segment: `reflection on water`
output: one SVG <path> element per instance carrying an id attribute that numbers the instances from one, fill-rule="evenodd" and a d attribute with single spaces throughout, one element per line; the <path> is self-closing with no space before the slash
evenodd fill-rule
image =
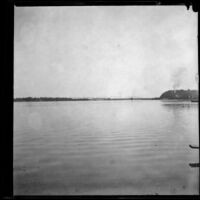
<path id="1" fill-rule="evenodd" d="M 180 110 L 185 109 L 196 109 L 198 105 L 197 103 L 183 102 L 182 103 L 178 102 L 177 103 L 171 102 L 164 102 L 163 101 L 162 106 L 166 107 L 166 109 L 176 110 L 178 109 L 182 109 Z"/>
<path id="2" fill-rule="evenodd" d="M 189 148 L 189 144 L 198 144 L 198 104 L 189 102 L 143 101 L 86 101 L 84 102 L 36 102 L 14 103 L 14 193 L 32 195 L 38 194 L 51 195 L 86 194 L 126 194 L 139 195 L 146 194 L 198 194 L 198 169 L 189 167 L 189 163 L 194 162 L 198 162 L 198 150 L 193 150 Z"/>

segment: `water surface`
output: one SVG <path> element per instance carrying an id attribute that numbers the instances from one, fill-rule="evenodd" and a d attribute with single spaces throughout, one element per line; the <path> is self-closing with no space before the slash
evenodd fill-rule
<path id="1" fill-rule="evenodd" d="M 106 194 L 113 195 L 174 194 L 198 194 L 198 181 L 199 177 L 198 168 L 190 168 L 189 163 L 199 162 L 198 150 L 189 149 L 189 144 L 194 144 L 198 145 L 198 104 L 190 102 L 150 101 L 135 100 L 133 101 L 97 101 L 53 102 L 18 102 L 14 103 L 14 195 L 43 195 Z"/>

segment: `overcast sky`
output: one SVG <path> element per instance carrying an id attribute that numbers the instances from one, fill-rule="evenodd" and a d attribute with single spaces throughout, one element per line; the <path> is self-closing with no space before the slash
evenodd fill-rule
<path id="1" fill-rule="evenodd" d="M 126 97 L 155 97 L 160 96 L 162 92 L 173 88 L 180 89 L 197 89 L 197 81 L 195 77 L 198 71 L 197 60 L 197 13 L 194 13 L 191 9 L 188 11 L 185 6 L 132 6 L 89 6 L 85 7 L 15 7 L 14 52 L 14 97 L 25 97 L 29 96 L 40 97 Z"/>

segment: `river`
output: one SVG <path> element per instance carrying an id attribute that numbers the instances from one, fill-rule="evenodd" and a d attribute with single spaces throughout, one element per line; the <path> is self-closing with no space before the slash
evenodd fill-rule
<path id="1" fill-rule="evenodd" d="M 91 194 L 100 195 L 104 194 L 113 195 L 176 194 L 198 194 L 199 182 L 199 168 L 190 168 L 189 163 L 195 163 L 199 161 L 199 154 L 198 150 L 189 148 L 189 144 L 198 145 L 199 137 L 198 132 L 199 128 L 198 123 L 198 104 L 186 101 L 135 100 L 131 101 L 82 101 L 50 102 L 14 102 L 14 156 L 13 160 L 14 166 L 14 195 L 78 195 Z"/>

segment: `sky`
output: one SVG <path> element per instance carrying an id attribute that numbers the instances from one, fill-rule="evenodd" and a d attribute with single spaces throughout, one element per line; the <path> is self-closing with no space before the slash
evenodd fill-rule
<path id="1" fill-rule="evenodd" d="M 70 6 L 66 7 L 15 7 L 14 32 L 14 97 L 131 97 L 159 97 L 164 91 L 172 89 L 197 89 L 198 85 L 197 24 L 197 13 L 193 12 L 191 8 L 188 11 L 185 6 Z"/>

